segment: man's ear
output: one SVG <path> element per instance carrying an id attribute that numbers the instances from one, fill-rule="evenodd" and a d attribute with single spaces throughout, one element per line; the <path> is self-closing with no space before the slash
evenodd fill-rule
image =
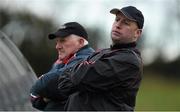
<path id="1" fill-rule="evenodd" d="M 135 38 L 137 39 L 141 36 L 142 32 L 142 29 L 137 29 L 135 33 Z"/>
<path id="2" fill-rule="evenodd" d="M 84 45 L 84 39 L 80 38 L 79 41 L 81 47 L 85 46 Z"/>

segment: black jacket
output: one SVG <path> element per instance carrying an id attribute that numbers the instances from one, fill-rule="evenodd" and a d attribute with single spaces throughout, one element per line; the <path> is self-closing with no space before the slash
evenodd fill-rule
<path id="1" fill-rule="evenodd" d="M 85 61 L 74 68 L 69 74 L 63 75 L 59 77 L 59 82 L 58 89 L 59 97 L 64 94 L 69 94 L 70 95 L 66 104 L 66 110 L 123 110 L 134 110 L 136 98 L 137 93 L 140 85 L 142 70 L 142 63 L 141 59 L 140 54 L 136 48 L 135 49 L 136 43 L 131 43 L 129 44 L 125 44 L 115 45 L 108 49 L 105 49 L 101 51 L 96 53 L 90 57 Z M 72 76 L 72 72 L 74 72 L 73 74 Z"/>

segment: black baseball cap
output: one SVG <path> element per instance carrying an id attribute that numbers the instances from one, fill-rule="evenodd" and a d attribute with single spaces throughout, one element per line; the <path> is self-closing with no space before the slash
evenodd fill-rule
<path id="1" fill-rule="evenodd" d="M 64 38 L 72 34 L 74 34 L 83 38 L 87 40 L 88 40 L 88 35 L 84 27 L 78 23 L 76 22 L 70 22 L 66 23 L 60 27 L 57 31 L 48 35 L 49 40 L 50 39 L 53 39 L 58 37 L 59 38 Z"/>
<path id="2" fill-rule="evenodd" d="M 141 11 L 136 8 L 137 7 L 131 6 L 126 6 L 128 7 L 124 7 L 120 9 L 116 8 L 113 8 L 110 12 L 110 13 L 115 14 L 119 13 L 120 12 L 124 15 L 130 20 L 136 21 L 138 25 L 139 28 L 142 29 L 144 24 L 144 17 Z"/>

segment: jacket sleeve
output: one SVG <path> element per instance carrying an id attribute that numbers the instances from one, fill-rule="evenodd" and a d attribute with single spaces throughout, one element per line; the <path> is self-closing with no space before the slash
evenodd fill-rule
<path id="1" fill-rule="evenodd" d="M 35 96 L 40 96 L 48 98 L 55 100 L 57 100 L 57 98 L 64 99 L 63 94 L 59 94 L 57 93 L 58 83 L 58 78 L 62 75 L 63 75 L 65 71 L 69 70 L 71 68 L 76 64 L 82 61 L 84 59 L 80 58 L 77 58 L 67 64 L 66 66 L 65 64 L 65 67 L 59 69 L 53 70 L 52 70 L 44 75 L 39 79 L 36 82 L 32 87 L 30 91 L 30 93 L 34 95 Z M 60 97 L 57 97 L 58 96 Z M 61 97 L 63 98 L 60 98 Z"/>
<path id="2" fill-rule="evenodd" d="M 78 61 L 82 59 L 76 58 L 67 64 L 66 65 L 62 64 L 54 64 L 51 70 L 47 73 L 41 76 L 35 83 L 32 87 L 30 91 L 30 93 L 36 96 L 41 96 L 46 97 L 49 95 L 45 92 L 47 92 L 46 88 L 50 86 L 51 87 L 53 86 L 48 84 L 51 82 L 57 80 L 58 77 L 63 74 L 63 73 L 66 69 L 71 68 L 76 62 L 80 62 Z"/>
<path id="3" fill-rule="evenodd" d="M 62 67 L 62 69 L 51 71 L 45 74 L 38 79 L 32 87 L 30 91 L 31 94 L 36 95 L 40 95 L 40 97 L 46 87 L 49 81 L 55 78 L 60 74 L 62 73 L 64 69 Z"/>
<path id="4" fill-rule="evenodd" d="M 30 99 L 32 106 L 33 107 L 39 110 L 43 111 L 45 108 L 47 104 L 48 103 L 44 101 L 42 97 L 36 96 L 35 96 L 31 94 L 30 97 Z"/>
<path id="5" fill-rule="evenodd" d="M 58 70 L 64 65 L 62 64 L 54 64 L 52 68 L 49 72 L 45 74 L 40 77 L 39 78 L 36 82 L 32 87 L 30 90 L 30 100 L 33 107 L 39 110 L 44 110 L 44 108 L 45 108 L 47 104 L 43 99 L 44 94 L 43 94 L 47 84 L 48 84 L 49 80 L 56 78 L 57 74 L 58 76 L 58 71 L 59 73 L 62 72 Z"/>
<path id="6" fill-rule="evenodd" d="M 55 100 L 61 101 L 68 98 L 68 96 L 76 89 L 72 89 L 74 88 L 70 79 L 71 79 L 72 69 L 77 65 L 83 61 L 81 58 L 80 60 L 76 60 L 76 63 L 73 63 L 73 66 L 69 66 L 67 69 L 65 69 L 61 75 L 56 75 L 56 77 L 55 77 L 49 81 L 45 89 L 44 88 L 44 92 L 42 94 L 48 98 Z M 61 87 L 63 91 L 62 92 L 59 88 L 60 85 L 60 89 Z"/>
<path id="7" fill-rule="evenodd" d="M 90 64 L 84 63 L 86 64 L 81 65 L 78 69 L 73 75 L 71 79 L 72 82 L 74 86 L 75 86 L 81 91 L 87 91 L 96 92 L 103 91 L 107 91 L 113 88 L 120 86 L 123 88 L 125 87 L 126 88 L 129 86 L 133 85 L 138 76 L 137 75 L 139 71 L 140 73 L 140 68 L 139 64 L 140 64 L 136 56 L 135 57 L 133 53 L 126 52 L 122 52 L 122 53 L 115 55 L 107 57 L 106 56 L 101 58 L 94 63 Z"/>

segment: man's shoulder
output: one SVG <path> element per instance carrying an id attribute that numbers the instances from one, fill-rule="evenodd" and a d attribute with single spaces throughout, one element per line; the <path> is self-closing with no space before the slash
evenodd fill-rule
<path id="1" fill-rule="evenodd" d="M 76 56 L 81 56 L 86 55 L 84 56 L 89 55 L 90 55 L 94 53 L 95 52 L 94 49 L 88 46 L 85 46 L 79 50 L 76 54 Z"/>
<path id="2" fill-rule="evenodd" d="M 116 55 L 114 55 L 115 58 L 120 61 L 135 65 L 135 66 L 139 66 L 142 62 L 142 59 L 140 53 L 137 49 L 122 49 L 117 51 L 116 50 Z"/>
<path id="3" fill-rule="evenodd" d="M 141 56 L 139 51 L 136 49 L 135 48 L 131 49 L 126 49 L 128 48 L 122 49 L 117 49 L 113 50 L 108 48 L 109 49 L 104 49 L 97 53 L 102 55 L 101 58 L 107 59 L 118 62 L 127 63 L 137 66 L 139 66 L 142 62 Z"/>
<path id="4" fill-rule="evenodd" d="M 81 62 L 85 60 L 91 55 L 95 52 L 94 51 L 91 47 L 87 47 L 77 52 L 74 56 L 67 64 L 67 66 L 71 66 L 69 67 L 76 65 L 76 64 Z"/>

